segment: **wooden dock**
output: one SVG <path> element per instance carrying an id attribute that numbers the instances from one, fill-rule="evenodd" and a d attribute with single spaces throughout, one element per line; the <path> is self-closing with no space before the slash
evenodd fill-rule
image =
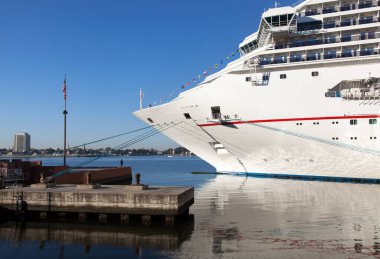
<path id="1" fill-rule="evenodd" d="M 51 189 L 42 184 L 37 184 L 30 187 L 16 187 L 0 189 L 0 209 L 15 214 L 21 215 L 31 213 L 38 213 L 40 218 L 56 217 L 65 217 L 66 214 L 76 214 L 80 220 L 85 220 L 89 214 L 97 214 L 99 221 L 107 221 L 108 215 L 118 216 L 123 223 L 128 223 L 131 216 L 137 216 L 141 217 L 141 223 L 146 224 L 150 224 L 153 216 L 161 216 L 164 220 L 166 224 L 173 224 L 178 216 L 188 214 L 190 206 L 194 203 L 194 189 L 191 187 L 171 187 L 120 185 L 104 185 L 100 186 L 96 185 L 52 185 Z"/>

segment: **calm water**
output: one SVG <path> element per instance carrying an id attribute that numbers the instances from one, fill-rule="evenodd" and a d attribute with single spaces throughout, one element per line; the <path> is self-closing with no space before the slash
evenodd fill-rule
<path id="1" fill-rule="evenodd" d="M 196 189 L 195 203 L 190 210 L 194 217 L 173 228 L 158 226 L 147 227 L 137 226 L 123 226 L 112 224 L 83 224 L 64 222 L 6 222 L 0 225 L 0 258 L 136 258 L 149 258 L 153 257 L 166 258 L 371 258 L 380 257 L 380 185 L 283 180 L 221 175 L 192 175 L 191 171 L 203 171 L 212 172 L 214 169 L 197 158 L 190 157 L 184 158 L 149 157 L 133 158 L 124 158 L 124 165 L 131 165 L 134 172 L 140 172 L 144 183 L 155 185 L 193 185 Z M 117 166 L 121 158 L 108 158 L 94 162 L 92 166 Z M 59 159 L 44 159 L 44 165 L 58 164 Z M 74 166 L 81 159 L 77 158 L 69 161 Z"/>

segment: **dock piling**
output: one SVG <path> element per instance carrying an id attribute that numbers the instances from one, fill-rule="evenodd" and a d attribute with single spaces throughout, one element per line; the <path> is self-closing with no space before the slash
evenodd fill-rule
<path id="1" fill-rule="evenodd" d="M 48 219 L 48 215 L 47 212 L 40 212 L 39 214 L 39 218 L 42 220 L 47 220 Z"/>
<path id="2" fill-rule="evenodd" d="M 165 225 L 174 225 L 176 218 L 175 216 L 165 216 Z"/>
<path id="3" fill-rule="evenodd" d="M 140 185 L 140 179 L 141 175 L 142 174 L 138 173 L 135 175 L 136 179 L 136 185 Z"/>
<path id="4" fill-rule="evenodd" d="M 82 222 L 86 221 L 87 215 L 87 214 L 83 212 L 79 212 L 78 214 L 78 218 L 80 222 Z"/>
<path id="5" fill-rule="evenodd" d="M 142 215 L 141 218 L 141 223 L 144 225 L 150 225 L 151 223 L 151 219 L 152 221 L 151 215 Z"/>
<path id="6" fill-rule="evenodd" d="M 103 213 L 99 213 L 99 222 L 102 223 L 106 223 L 107 221 L 107 214 Z"/>
<path id="7" fill-rule="evenodd" d="M 120 220 L 122 224 L 128 224 L 130 220 L 130 215 L 128 214 L 121 214 L 120 216 Z"/>
<path id="8" fill-rule="evenodd" d="M 67 215 L 65 214 L 67 213 L 61 212 L 57 214 L 57 219 L 60 220 L 65 220 Z"/>

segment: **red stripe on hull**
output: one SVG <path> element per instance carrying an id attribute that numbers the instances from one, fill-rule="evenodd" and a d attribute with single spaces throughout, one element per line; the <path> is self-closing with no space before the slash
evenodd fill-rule
<path id="1" fill-rule="evenodd" d="M 257 120 L 244 121 L 230 122 L 226 122 L 221 124 L 217 123 L 203 124 L 197 126 L 204 127 L 214 126 L 227 125 L 248 124 L 263 123 L 283 122 L 296 121 L 308 121 L 312 120 L 316 121 L 321 120 L 335 120 L 356 119 L 364 119 L 368 118 L 369 119 L 376 118 L 380 118 L 380 115 L 354 115 L 350 116 L 342 116 L 322 117 L 318 117 L 298 118 L 289 118 L 277 119 Z"/>

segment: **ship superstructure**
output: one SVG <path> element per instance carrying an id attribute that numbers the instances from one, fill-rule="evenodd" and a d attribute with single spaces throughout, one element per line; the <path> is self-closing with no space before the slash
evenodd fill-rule
<path id="1" fill-rule="evenodd" d="M 195 88 L 185 91 L 169 103 L 140 110 L 134 113 L 140 119 L 162 131 L 166 135 L 214 166 L 220 172 L 227 172 L 278 175 L 291 175 L 321 177 L 339 177 L 373 179 L 380 179 L 380 52 L 380 1 L 337 0 L 305 0 L 292 6 L 270 9 L 263 14 L 258 30 L 239 44 L 240 58 L 230 63 L 222 70 L 208 77 Z"/>

